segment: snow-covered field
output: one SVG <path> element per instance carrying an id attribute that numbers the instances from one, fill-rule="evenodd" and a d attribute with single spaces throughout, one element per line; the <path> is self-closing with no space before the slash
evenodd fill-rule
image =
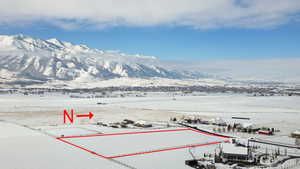
<path id="1" fill-rule="evenodd" d="M 1 161 L 0 168 L 13 169 L 82 169 L 86 168 L 93 169 L 100 168 L 111 169 L 126 168 L 114 162 L 86 154 L 86 152 L 74 148 L 56 140 L 48 136 L 32 130 L 12 124 L 0 122 L 0 149 L 0 153 Z"/>
<path id="2" fill-rule="evenodd" d="M 170 130 L 159 130 L 159 132 L 156 130 L 143 133 L 136 133 L 132 132 L 124 134 L 117 133 L 116 135 L 99 135 L 87 137 L 62 138 L 74 144 L 79 145 L 83 147 L 103 155 L 107 157 L 112 157 L 145 152 L 162 150 L 167 149 L 175 148 L 179 148 L 191 145 L 199 145 L 220 142 L 227 140 L 221 137 L 212 136 L 199 133 L 191 130 L 185 129 L 174 129 Z"/>
<path id="3" fill-rule="evenodd" d="M 190 168 L 184 165 L 185 160 L 192 159 L 188 148 L 112 159 L 102 158 L 57 140 L 56 137 L 64 136 L 95 135 L 111 133 L 116 133 L 150 131 L 154 129 L 114 129 L 107 127 L 100 127 L 93 124 L 97 122 L 114 122 L 126 119 L 153 121 L 167 121 L 172 117 L 195 115 L 204 118 L 221 118 L 227 121 L 232 121 L 231 116 L 239 116 L 251 118 L 250 122 L 259 125 L 273 127 L 282 130 L 276 136 L 272 137 L 265 136 L 265 139 L 280 142 L 294 143 L 289 136 L 290 132 L 300 128 L 299 124 L 300 118 L 300 98 L 292 96 L 254 97 L 237 94 L 204 94 L 200 96 L 175 96 L 175 100 L 172 94 L 151 94 L 143 97 L 105 98 L 71 98 L 67 95 L 57 94 L 46 95 L 42 97 L 38 96 L 10 95 L 1 95 L 0 102 L 0 142 L 1 168 L 27 169 L 44 168 L 54 169 L 95 168 L 115 168 L 164 169 L 177 169 Z M 200 144 L 210 142 L 219 141 L 223 138 L 208 136 L 191 131 L 180 131 L 176 132 L 128 135 L 97 137 L 91 139 L 83 138 L 79 139 L 75 138 L 67 140 L 90 149 L 98 153 L 102 152 L 106 155 L 111 156 L 127 153 L 135 153 L 155 149 L 161 149 L 167 147 L 181 146 L 189 144 Z M 74 109 L 76 113 L 84 113 L 93 112 L 95 116 L 92 120 L 84 119 L 75 119 L 75 125 L 63 125 L 63 109 Z M 206 152 L 212 153 L 218 145 L 211 145 L 202 147 L 192 148 L 196 155 Z M 213 129 L 209 126 L 201 125 L 202 128 Z M 245 135 L 245 137 L 256 137 L 256 135 Z M 99 106 L 98 102 L 107 103 Z"/>
<path id="4" fill-rule="evenodd" d="M 290 132 L 299 128 L 300 114 L 300 98 L 295 96 L 290 97 L 286 96 L 260 97 L 256 97 L 241 95 L 235 95 L 231 94 L 223 95 L 184 96 L 175 96 L 176 100 L 170 95 L 162 94 L 155 96 L 153 94 L 147 97 L 104 98 L 92 98 L 88 99 L 78 98 L 71 98 L 67 95 L 55 94 L 41 97 L 37 96 L 9 95 L 1 95 L 0 100 L 0 115 L 10 119 L 23 121 L 27 124 L 39 125 L 44 124 L 62 124 L 62 112 L 65 108 L 69 110 L 72 108 L 79 113 L 85 113 L 91 111 L 96 114 L 93 122 L 100 121 L 119 121 L 125 118 L 131 118 L 135 120 L 167 120 L 173 116 L 194 114 L 205 117 L 219 117 L 230 120 L 232 116 L 237 116 L 248 117 L 258 124 L 271 126 L 280 124 L 280 128 L 286 132 Z M 105 105 L 98 105 L 97 102 L 108 103 Z M 77 121 L 77 123 L 83 123 L 85 120 Z"/>

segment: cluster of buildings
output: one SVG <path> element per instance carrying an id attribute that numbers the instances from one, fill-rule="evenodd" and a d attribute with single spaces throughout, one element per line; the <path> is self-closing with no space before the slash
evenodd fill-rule
<path id="1" fill-rule="evenodd" d="M 189 124 L 199 124 L 212 125 L 223 126 L 227 126 L 227 123 L 225 122 L 221 119 L 220 118 L 208 120 L 197 117 L 189 116 L 190 117 L 173 118 L 169 119 L 174 122 L 175 122 L 179 121 L 178 122 Z"/>
<path id="2" fill-rule="evenodd" d="M 116 122 L 107 124 L 100 122 L 97 123 L 97 125 L 106 126 L 106 127 L 119 128 L 137 128 L 135 127 L 142 128 L 149 128 L 153 126 L 152 124 L 145 121 L 135 121 L 127 119 L 124 119 L 124 120 L 120 122 Z"/>
<path id="3" fill-rule="evenodd" d="M 218 118 L 207 120 L 197 117 L 189 116 L 191 117 L 184 117 L 179 120 L 176 118 L 171 118 L 171 121 L 179 121 L 182 123 L 194 125 L 201 124 L 208 125 L 212 125 L 217 126 L 217 128 L 213 128 L 214 132 L 241 132 L 254 134 L 271 135 L 275 134 L 276 131 L 275 128 L 263 127 L 258 127 L 258 126 L 248 122 L 232 123 L 225 122 L 223 119 L 219 118 Z"/>
<path id="4" fill-rule="evenodd" d="M 253 146 L 255 145 L 250 146 L 248 141 L 244 142 L 240 142 L 240 140 L 232 139 L 232 142 L 223 143 L 215 150 L 215 154 L 213 155 L 213 159 L 209 158 L 202 158 L 190 160 L 186 160 L 185 164 L 193 168 L 209 169 L 216 168 L 220 165 L 232 166 L 249 168 L 253 167 L 266 168 L 280 167 L 283 163 L 289 160 L 293 160 L 300 157 L 296 157 L 292 155 L 288 155 L 286 151 L 282 153 L 279 148 L 276 150 L 268 151 L 264 151 L 264 149 L 259 146 Z"/>

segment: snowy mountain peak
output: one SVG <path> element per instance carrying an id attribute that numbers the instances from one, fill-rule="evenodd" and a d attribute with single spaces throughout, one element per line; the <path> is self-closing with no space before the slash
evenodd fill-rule
<path id="1" fill-rule="evenodd" d="M 50 38 L 52 39 L 45 40 L 48 42 L 58 46 L 62 48 L 66 47 L 65 46 L 65 44 L 59 40 L 54 38 Z"/>
<path id="2" fill-rule="evenodd" d="M 157 59 L 151 56 L 135 55 L 130 55 L 122 53 L 118 51 L 108 51 L 96 49 L 92 49 L 84 45 L 75 45 L 71 43 L 62 41 L 55 39 L 42 40 L 33 38 L 21 34 L 13 36 L 0 35 L 0 71 L 14 76 L 12 77 L 24 79 L 45 81 L 54 80 L 68 80 L 66 81 L 88 79 L 99 80 L 116 78 L 120 77 L 149 78 L 155 77 L 166 78 L 190 78 L 193 76 L 177 72 L 169 71 L 164 68 L 157 66 Z M 1 76 L 0 79 L 4 79 Z"/>

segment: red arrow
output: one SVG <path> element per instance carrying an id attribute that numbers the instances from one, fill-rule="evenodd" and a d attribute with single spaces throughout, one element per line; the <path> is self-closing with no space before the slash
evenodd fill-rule
<path id="1" fill-rule="evenodd" d="M 90 114 L 82 115 L 76 115 L 76 117 L 89 117 L 89 119 L 93 119 L 91 118 L 95 115 L 91 112 L 88 113 Z"/>

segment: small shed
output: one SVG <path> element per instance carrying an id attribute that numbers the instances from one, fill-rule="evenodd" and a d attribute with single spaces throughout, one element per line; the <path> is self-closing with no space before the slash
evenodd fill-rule
<path id="1" fill-rule="evenodd" d="M 292 131 L 291 136 L 294 138 L 299 138 L 300 140 L 300 130 L 297 130 L 293 132 Z"/>
<path id="2" fill-rule="evenodd" d="M 152 124 L 145 121 L 137 121 L 134 125 L 138 127 L 147 128 L 152 127 Z"/>

